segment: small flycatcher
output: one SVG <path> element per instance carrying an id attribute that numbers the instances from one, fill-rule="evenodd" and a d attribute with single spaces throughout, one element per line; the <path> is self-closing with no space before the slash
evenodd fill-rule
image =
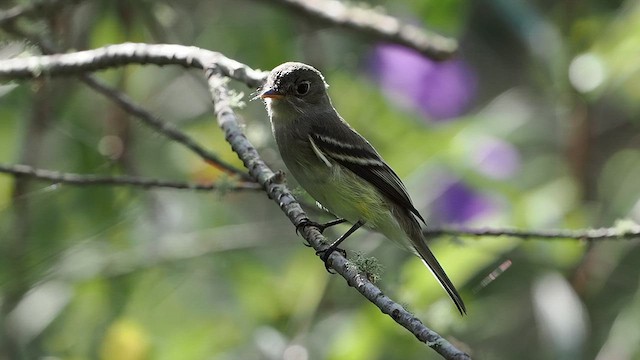
<path id="1" fill-rule="evenodd" d="M 259 95 L 265 102 L 273 133 L 283 160 L 290 172 L 304 189 L 325 208 L 335 215 L 353 224 L 352 228 L 332 245 L 323 258 L 327 259 L 330 252 L 336 250 L 338 244 L 361 226 L 378 232 L 419 256 L 428 267 L 463 315 L 467 311 L 460 295 L 427 245 L 419 221 L 425 221 L 413 204 L 405 187 L 398 176 L 385 162 L 369 142 L 352 128 L 335 110 L 327 93 L 328 86 L 320 72 L 309 65 L 295 62 L 287 62 L 273 69 Z"/>

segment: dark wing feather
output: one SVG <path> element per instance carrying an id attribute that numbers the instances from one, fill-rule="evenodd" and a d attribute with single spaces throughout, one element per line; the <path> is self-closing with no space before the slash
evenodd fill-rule
<path id="1" fill-rule="evenodd" d="M 315 126 L 311 128 L 310 136 L 313 142 L 322 153 L 370 183 L 386 197 L 400 206 L 407 209 L 424 223 L 425 221 L 413 204 L 404 185 L 398 176 L 384 161 L 372 146 L 359 134 L 341 119 L 339 120 L 346 126 L 338 128 L 342 131 L 329 133 L 320 127 Z"/>

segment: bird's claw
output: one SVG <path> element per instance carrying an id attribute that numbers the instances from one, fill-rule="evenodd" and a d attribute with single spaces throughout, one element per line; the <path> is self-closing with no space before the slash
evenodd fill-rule
<path id="1" fill-rule="evenodd" d="M 299 235 L 304 228 L 307 227 L 312 226 L 318 228 L 318 229 L 321 233 L 324 229 L 322 224 L 312 221 L 308 219 L 304 219 L 297 225 L 296 226 L 296 234 Z"/>
<path id="2" fill-rule="evenodd" d="M 340 253 L 343 257 L 346 257 L 346 251 L 342 249 L 335 247 L 330 246 L 325 249 L 316 251 L 316 255 L 320 257 L 323 261 L 325 266 L 325 269 L 331 274 L 335 274 L 336 272 L 331 270 L 329 260 L 329 258 L 334 251 L 336 251 Z"/>
<path id="3" fill-rule="evenodd" d="M 303 219 L 296 227 L 296 234 L 300 233 L 302 229 L 309 226 L 316 227 L 321 234 L 328 228 L 345 222 L 347 221 L 344 219 L 337 219 L 330 221 L 326 223 L 319 223 L 312 221 L 308 219 Z"/>
<path id="4" fill-rule="evenodd" d="M 322 231 L 322 224 L 317 223 L 312 221 L 308 219 L 304 219 L 297 225 L 296 226 L 296 235 L 300 235 L 302 231 L 305 227 L 312 226 L 318 228 L 321 233 Z M 307 246 L 308 247 L 312 247 L 312 246 L 306 239 L 303 241 L 303 245 Z"/>
<path id="5" fill-rule="evenodd" d="M 299 234 L 305 227 L 311 226 L 317 228 L 320 233 L 322 233 L 329 227 L 337 225 L 346 222 L 346 220 L 341 218 L 333 220 L 323 224 L 312 221 L 308 218 L 304 218 L 296 227 L 296 234 Z M 341 241 L 338 241 L 325 249 L 316 251 L 316 255 L 320 257 L 323 261 L 326 269 L 329 273 L 334 274 L 335 272 L 331 271 L 329 264 L 329 258 L 331 254 L 335 251 L 337 251 L 346 257 L 346 251 L 337 247 Z M 306 241 L 303 244 L 306 246 L 311 247 L 312 245 Z"/>

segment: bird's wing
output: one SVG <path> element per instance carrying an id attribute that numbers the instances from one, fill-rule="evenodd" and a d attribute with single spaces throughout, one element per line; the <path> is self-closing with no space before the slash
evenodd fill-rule
<path id="1" fill-rule="evenodd" d="M 309 134 L 311 144 L 319 158 L 325 162 L 329 158 L 351 171 L 374 186 L 382 194 L 390 200 L 407 209 L 424 223 L 425 221 L 413 204 L 404 185 L 398 176 L 384 161 L 372 146 L 363 137 L 350 127 L 347 123 L 340 119 L 343 126 L 331 127 L 338 130 L 330 134 L 320 126 L 313 126 Z"/>

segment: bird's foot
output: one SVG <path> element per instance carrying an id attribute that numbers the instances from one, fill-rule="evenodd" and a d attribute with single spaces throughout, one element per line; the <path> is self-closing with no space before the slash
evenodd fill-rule
<path id="1" fill-rule="evenodd" d="M 308 219 L 303 219 L 296 227 L 296 234 L 298 234 L 306 227 L 312 226 L 317 228 L 320 233 L 322 233 L 328 228 L 332 226 L 346 222 L 346 219 L 336 219 L 332 221 L 325 223 L 319 223 L 312 221 Z M 304 245 L 309 247 L 311 246 L 308 242 L 304 242 Z"/>
<path id="2" fill-rule="evenodd" d="M 343 257 L 346 257 L 346 251 L 335 246 L 331 245 L 325 249 L 316 251 L 316 255 L 320 257 L 323 261 L 325 266 L 325 269 L 331 274 L 335 274 L 335 272 L 330 269 L 329 257 L 330 257 L 332 253 L 336 251 L 340 253 Z"/>
<path id="3" fill-rule="evenodd" d="M 346 221 L 347 220 L 339 218 L 341 219 L 336 219 L 328 222 L 326 223 L 319 223 L 306 219 L 302 220 L 296 227 L 296 234 L 298 234 L 303 228 L 311 226 L 317 228 L 320 233 L 323 233 L 326 229 L 335 225 L 340 224 L 346 222 Z"/>

